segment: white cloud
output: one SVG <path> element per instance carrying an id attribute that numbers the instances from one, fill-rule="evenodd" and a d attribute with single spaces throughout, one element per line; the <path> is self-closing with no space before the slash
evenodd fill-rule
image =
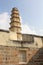
<path id="1" fill-rule="evenodd" d="M 30 29 L 30 27 L 28 25 L 24 24 L 22 24 L 22 33 L 31 34 L 36 34 L 35 30 Z"/>
<path id="2" fill-rule="evenodd" d="M 8 31 L 9 25 L 9 20 L 10 22 L 9 18 L 9 14 L 7 12 L 3 12 L 5 13 L 0 14 L 0 29 L 5 29 L 6 30 L 7 29 Z"/>
<path id="3" fill-rule="evenodd" d="M 22 25 L 23 22 L 22 17 L 20 15 L 20 21 Z"/>
<path id="4" fill-rule="evenodd" d="M 43 36 L 43 29 L 38 29 L 40 30 L 36 33 L 39 35 Z"/>
<path id="5" fill-rule="evenodd" d="M 27 24 L 23 24 L 23 21 L 21 16 L 20 15 L 21 24 L 22 22 L 21 28 L 22 26 L 22 31 L 20 32 L 27 34 L 36 34 L 36 31 L 35 30 L 30 28 Z"/>

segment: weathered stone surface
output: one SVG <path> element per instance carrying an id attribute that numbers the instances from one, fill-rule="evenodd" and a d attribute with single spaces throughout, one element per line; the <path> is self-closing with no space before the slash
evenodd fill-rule
<path id="1" fill-rule="evenodd" d="M 0 65 L 19 65 L 19 63 L 20 61 L 19 54 L 21 50 L 24 51 L 25 49 L 26 53 L 26 59 L 27 59 L 26 63 L 24 63 L 24 65 L 38 65 L 43 65 L 43 48 L 38 49 L 26 48 L 21 48 L 17 47 L 19 48 L 12 46 L 1 46 L 0 44 Z M 23 65 L 23 64 L 20 64 L 21 65 Z"/>

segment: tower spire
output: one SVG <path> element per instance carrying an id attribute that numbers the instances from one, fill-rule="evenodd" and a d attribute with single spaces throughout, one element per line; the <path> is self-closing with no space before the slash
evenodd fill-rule
<path id="1" fill-rule="evenodd" d="M 15 32 L 17 35 L 17 40 L 20 40 L 22 35 L 21 34 L 21 25 L 20 18 L 19 11 L 16 7 L 12 9 L 11 14 L 11 20 L 10 27 L 10 31 Z"/>

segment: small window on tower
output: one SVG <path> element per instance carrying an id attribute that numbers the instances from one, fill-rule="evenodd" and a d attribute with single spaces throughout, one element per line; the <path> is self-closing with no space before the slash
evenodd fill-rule
<path id="1" fill-rule="evenodd" d="M 19 56 L 19 63 L 22 64 L 26 63 L 27 59 L 26 58 L 26 51 L 20 51 Z"/>

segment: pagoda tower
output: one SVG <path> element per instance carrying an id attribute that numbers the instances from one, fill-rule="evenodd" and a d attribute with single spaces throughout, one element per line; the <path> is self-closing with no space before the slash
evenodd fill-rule
<path id="1" fill-rule="evenodd" d="M 11 19 L 10 17 L 11 21 L 10 26 L 10 31 L 15 32 L 17 35 L 17 40 L 22 40 L 21 27 L 20 17 L 18 9 L 16 7 L 12 9 L 11 14 Z"/>

